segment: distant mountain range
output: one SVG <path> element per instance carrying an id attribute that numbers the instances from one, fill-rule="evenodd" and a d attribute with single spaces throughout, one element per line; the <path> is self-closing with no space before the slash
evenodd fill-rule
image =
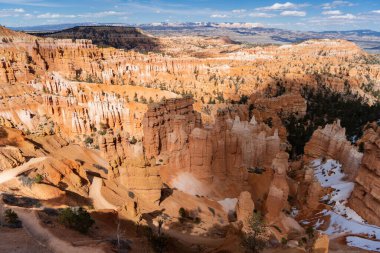
<path id="1" fill-rule="evenodd" d="M 309 31 L 296 31 L 281 29 L 264 27 L 260 24 L 256 23 L 228 23 L 196 22 L 172 23 L 162 22 L 160 23 L 141 24 L 137 25 L 135 24 L 103 23 L 79 23 L 65 24 L 47 25 L 23 27 L 9 27 L 12 29 L 31 33 L 36 32 L 51 32 L 58 31 L 78 26 L 129 26 L 138 27 L 155 36 L 201 35 L 204 36 L 228 36 L 233 40 L 245 43 L 264 44 L 285 44 L 298 42 L 310 39 L 342 39 L 354 42 L 370 53 L 380 53 L 380 32 L 366 29 L 362 30 L 336 31 L 325 31 L 321 32 Z"/>

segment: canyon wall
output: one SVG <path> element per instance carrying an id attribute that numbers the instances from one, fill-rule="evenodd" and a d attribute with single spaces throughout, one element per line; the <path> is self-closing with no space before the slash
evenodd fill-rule
<path id="1" fill-rule="evenodd" d="M 380 128 L 374 123 L 370 128 L 366 130 L 360 141 L 364 147 L 364 154 L 360 168 L 357 176 L 355 179 L 355 187 L 353 192 L 349 201 L 350 207 L 356 211 L 361 216 L 370 223 L 380 226 L 380 218 L 377 211 L 380 209 L 380 187 L 379 189 L 380 181 Z"/>
<path id="2" fill-rule="evenodd" d="M 168 100 L 159 104 L 150 105 L 143 121 L 144 136 L 143 141 L 145 157 L 153 164 L 160 166 L 162 179 L 167 183 L 184 191 L 189 191 L 185 181 L 194 180 L 195 184 L 199 186 L 199 192 L 192 194 L 209 194 L 215 196 L 229 194 L 233 196 L 238 196 L 242 190 L 249 188 L 247 182 L 248 170 L 257 167 L 270 167 L 271 162 L 280 150 L 281 141 L 276 130 L 270 128 L 264 124 L 258 124 L 254 119 L 250 122 L 240 120 L 238 116 L 231 120 L 228 110 L 219 110 L 215 124 L 202 126 L 199 113 L 193 112 L 192 99 L 188 98 Z M 204 191 L 201 189 L 209 189 Z"/>
<path id="3" fill-rule="evenodd" d="M 359 170 L 359 168 L 363 155 L 346 139 L 345 129 L 341 127 L 339 119 L 338 121 L 331 124 L 327 125 L 323 128 L 317 129 L 313 134 L 310 140 L 306 145 L 304 151 L 306 160 L 309 161 L 313 159 L 323 158 L 328 159 L 333 159 L 338 161 L 342 164 L 344 172 L 353 180 L 356 176 Z"/>

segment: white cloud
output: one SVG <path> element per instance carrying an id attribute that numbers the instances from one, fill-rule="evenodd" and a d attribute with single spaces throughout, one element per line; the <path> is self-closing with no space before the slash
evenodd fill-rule
<path id="1" fill-rule="evenodd" d="M 343 13 L 339 10 L 331 10 L 329 11 L 323 11 L 322 14 L 325 15 L 340 15 Z"/>
<path id="2" fill-rule="evenodd" d="M 257 8 L 256 9 L 256 10 L 267 11 L 280 10 L 295 9 L 302 6 L 303 5 L 299 5 L 289 2 L 285 2 L 287 3 L 276 3 L 270 6 L 263 7 Z"/>
<path id="3" fill-rule="evenodd" d="M 373 13 L 380 14 L 380 10 L 375 10 L 373 11 L 371 12 Z"/>
<path id="4" fill-rule="evenodd" d="M 70 18 L 99 18 L 115 16 L 125 16 L 126 14 L 125 12 L 107 11 L 102 11 L 104 12 L 87 13 L 74 15 L 72 14 L 66 14 L 50 13 L 46 13 L 38 15 L 37 14 L 37 18 L 44 19 L 51 19 Z"/>
<path id="5" fill-rule="evenodd" d="M 212 24 L 212 26 L 217 27 L 222 27 L 227 28 L 225 27 L 232 28 L 249 28 L 260 27 L 264 27 L 264 25 L 260 23 L 219 23 L 217 24 Z"/>
<path id="6" fill-rule="evenodd" d="M 0 16 L 1 18 L 6 17 L 18 17 L 25 12 L 25 10 L 20 8 L 15 8 L 17 9 L 0 9 Z"/>
<path id="7" fill-rule="evenodd" d="M 47 1 L 47 2 L 40 0 L 0 0 L 0 3 L 16 5 L 21 5 L 25 6 L 25 5 L 29 6 L 33 6 L 50 7 L 58 7 L 61 5 L 59 4 L 51 3 Z"/>
<path id="8" fill-rule="evenodd" d="M 251 13 L 248 15 L 252 17 L 263 18 L 270 18 L 276 16 L 275 14 L 271 14 L 262 12 L 253 12 L 255 13 Z"/>
<path id="9" fill-rule="evenodd" d="M 341 6 L 354 6 L 354 4 L 350 2 L 346 1 L 336 0 L 338 1 L 332 1 L 334 2 L 322 4 L 322 8 L 325 9 L 330 9 L 335 8 Z"/>
<path id="10" fill-rule="evenodd" d="M 37 18 L 44 19 L 50 19 L 67 18 L 75 18 L 78 16 L 74 15 L 70 15 L 54 13 L 45 13 L 43 14 L 37 15 Z"/>
<path id="11" fill-rule="evenodd" d="M 109 11 L 102 11 L 104 12 L 90 13 L 82 15 L 79 16 L 88 17 L 102 17 L 119 16 L 125 16 L 126 14 L 125 12 Z"/>
<path id="12" fill-rule="evenodd" d="M 248 10 L 244 9 L 236 9 L 231 11 L 234 13 L 244 13 Z"/>
<path id="13" fill-rule="evenodd" d="M 224 14 L 214 14 L 209 17 L 213 18 L 227 18 L 228 16 Z"/>
<path id="14" fill-rule="evenodd" d="M 349 14 L 340 15 L 336 15 L 328 17 L 330 19 L 339 19 L 350 20 L 357 19 L 357 16 L 347 13 Z"/>
<path id="15" fill-rule="evenodd" d="M 24 13 L 25 11 L 25 10 L 21 8 L 20 8 L 13 9 L 14 12 L 19 13 Z"/>
<path id="16" fill-rule="evenodd" d="M 306 16 L 306 12 L 302 11 L 284 11 L 279 14 L 282 16 L 287 16 L 302 17 Z"/>

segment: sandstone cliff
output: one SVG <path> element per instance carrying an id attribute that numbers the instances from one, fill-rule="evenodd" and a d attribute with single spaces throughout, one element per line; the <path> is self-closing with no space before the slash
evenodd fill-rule
<path id="1" fill-rule="evenodd" d="M 380 197 L 379 192 L 380 190 L 378 186 L 380 181 L 379 174 L 380 176 L 380 128 L 375 123 L 373 126 L 366 130 L 360 141 L 364 147 L 364 154 L 361 165 L 355 180 L 356 184 L 349 203 L 351 207 L 360 215 L 371 224 L 380 225 L 380 218 L 378 214 L 378 211 L 380 207 Z"/>
<path id="2" fill-rule="evenodd" d="M 269 166 L 276 153 L 280 151 L 280 139 L 277 132 L 264 124 L 257 124 L 254 120 L 250 123 L 246 121 L 240 121 L 239 116 L 232 120 L 225 111 L 220 111 L 214 125 L 208 126 L 202 126 L 199 114 L 193 112 L 191 98 L 168 100 L 159 106 L 151 105 L 143 121 L 144 136 L 143 140 L 145 156 L 148 160 L 155 158 L 152 162 L 160 166 L 164 181 L 184 191 L 190 190 L 183 184 L 189 174 L 199 185 L 199 189 L 209 189 L 206 191 L 192 192 L 196 194 L 209 194 L 215 196 L 226 193 L 236 196 L 244 189 L 248 188 L 247 181 L 249 168 Z"/>
<path id="3" fill-rule="evenodd" d="M 345 129 L 340 126 L 340 121 L 338 121 L 333 124 L 326 125 L 323 129 L 319 129 L 314 132 L 312 136 L 310 141 L 306 144 L 305 149 L 305 156 L 306 160 L 316 159 L 319 158 L 334 159 L 338 161 L 343 165 L 343 169 L 348 176 L 352 179 L 357 175 L 362 158 L 363 154 L 358 151 L 346 138 Z"/>

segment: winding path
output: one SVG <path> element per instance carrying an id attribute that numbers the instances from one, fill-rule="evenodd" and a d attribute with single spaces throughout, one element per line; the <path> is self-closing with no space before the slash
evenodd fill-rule
<path id="1" fill-rule="evenodd" d="M 102 178 L 96 177 L 95 176 L 89 190 L 89 197 L 93 200 L 93 204 L 95 209 L 112 209 L 117 210 L 117 206 L 114 205 L 110 203 L 103 197 L 101 193 L 101 189 L 103 182 Z"/>
<path id="2" fill-rule="evenodd" d="M 15 168 L 6 170 L 0 173 L 0 184 L 1 184 L 8 181 L 13 179 L 19 175 L 20 174 L 33 168 L 30 167 L 34 164 L 39 163 L 47 159 L 49 157 L 39 157 L 37 158 L 33 158 L 31 159 L 27 162 Z"/>
<path id="3" fill-rule="evenodd" d="M 45 247 L 51 250 L 55 253 L 106 253 L 101 249 L 93 247 L 75 247 L 70 243 L 60 239 L 54 235 L 47 229 L 43 227 L 40 223 L 35 211 L 33 210 L 27 210 L 20 208 L 15 208 L 14 210 L 18 215 L 20 220 L 22 221 L 23 227 L 30 235 L 32 237 L 40 244 Z"/>
<path id="4" fill-rule="evenodd" d="M 39 244 L 55 253 L 105 253 L 104 250 L 98 248 L 82 246 L 83 247 L 75 247 L 69 242 L 62 240 L 41 225 L 35 210 L 30 210 L 18 207 L 12 207 L 17 214 L 22 222 L 24 228 L 32 238 L 34 238 Z M 20 174 L 33 168 L 32 165 L 39 163 L 47 159 L 48 157 L 31 158 L 29 161 L 19 166 L 12 169 L 9 169 L 0 173 L 0 185 L 15 178 Z M 101 178 L 95 177 L 91 186 L 90 187 L 90 197 L 93 199 L 95 208 L 112 209 L 117 209 L 117 207 L 108 202 L 101 194 L 101 188 L 103 182 Z"/>

